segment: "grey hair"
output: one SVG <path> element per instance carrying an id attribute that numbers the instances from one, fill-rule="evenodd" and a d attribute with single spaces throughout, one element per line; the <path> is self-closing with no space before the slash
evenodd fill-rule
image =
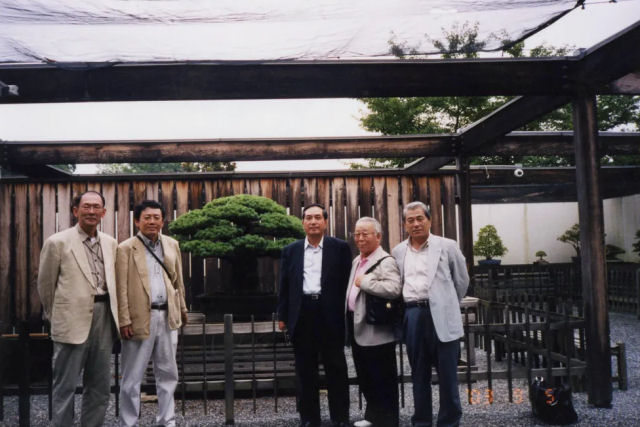
<path id="1" fill-rule="evenodd" d="M 381 225 L 379 221 L 372 217 L 364 216 L 366 217 L 362 217 L 357 220 L 355 225 L 357 228 L 358 224 L 364 223 L 368 223 L 373 224 L 376 233 L 380 234 L 382 233 L 382 229 Z"/>
<path id="2" fill-rule="evenodd" d="M 418 201 L 414 201 L 405 205 L 403 209 L 402 216 L 403 221 L 405 221 L 406 217 L 406 215 L 409 210 L 422 209 L 426 217 L 430 220 L 431 218 L 430 212 L 427 206 L 422 202 Z"/>

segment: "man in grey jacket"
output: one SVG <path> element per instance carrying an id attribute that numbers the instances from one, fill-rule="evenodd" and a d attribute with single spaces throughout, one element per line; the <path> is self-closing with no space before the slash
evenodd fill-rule
<path id="1" fill-rule="evenodd" d="M 380 247 L 381 235 L 381 224 L 372 217 L 362 217 L 356 222 L 353 237 L 360 254 L 353 260 L 346 300 L 347 323 L 354 362 L 360 388 L 366 400 L 365 420 L 355 422 L 354 427 L 378 426 L 391 427 L 398 426 L 399 420 L 398 387 L 394 329 L 394 325 L 371 325 L 366 322 L 366 293 L 389 299 L 394 299 L 400 296 L 402 288 L 398 268 L 393 258 Z"/>
<path id="2" fill-rule="evenodd" d="M 403 208 L 403 222 L 409 238 L 396 246 L 391 252 L 398 265 L 403 283 L 403 298 L 406 306 L 403 334 L 412 371 L 413 393 L 415 406 L 412 424 L 419 427 L 432 426 L 431 370 L 435 365 L 439 378 L 440 406 L 437 426 L 458 426 L 462 413 L 457 382 L 458 340 L 464 334 L 459 304 L 468 289 L 469 279 L 464 257 L 455 241 L 430 234 L 430 214 L 427 207 L 421 202 L 411 202 Z"/>

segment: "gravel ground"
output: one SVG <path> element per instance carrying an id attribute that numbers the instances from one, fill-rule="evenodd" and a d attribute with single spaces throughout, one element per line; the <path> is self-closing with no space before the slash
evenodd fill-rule
<path id="1" fill-rule="evenodd" d="M 611 342 L 626 342 L 629 385 L 628 391 L 619 391 L 614 383 L 613 405 L 611 409 L 594 408 L 587 403 L 586 393 L 574 393 L 573 398 L 579 421 L 575 426 L 640 426 L 640 321 L 636 316 L 612 313 L 610 317 L 611 323 Z M 494 381 L 494 404 L 488 404 L 483 396 L 487 388 L 480 383 L 473 385 L 478 402 L 470 406 L 466 400 L 466 384 L 460 385 L 460 394 L 463 401 L 462 426 L 531 426 L 544 425 L 532 417 L 527 392 L 523 393 L 520 404 L 518 390 L 527 390 L 526 381 L 514 381 L 514 403 L 508 403 L 506 381 Z M 273 397 L 258 398 L 255 414 L 252 399 L 237 399 L 235 403 L 235 424 L 239 426 L 297 426 L 299 421 L 295 406 L 295 398 L 283 397 L 278 399 L 278 410 L 276 414 Z M 186 417 L 181 416 L 181 401 L 176 400 L 177 422 L 178 426 L 220 426 L 225 425 L 224 400 L 208 400 L 208 414 L 204 415 L 203 400 L 190 400 L 186 402 Z M 36 396 L 32 398 L 31 416 L 32 426 L 48 426 L 46 396 Z M 16 397 L 7 397 L 4 403 L 4 422 L 0 421 L 0 426 L 18 426 L 18 403 Z M 405 407 L 401 409 L 401 426 L 409 426 L 413 407 L 410 386 L 405 386 Z M 143 403 L 140 426 L 153 426 L 156 403 Z M 351 421 L 362 419 L 358 405 L 357 388 L 352 386 Z M 105 425 L 116 426 L 114 401 L 112 397 Z M 326 406 L 326 396 L 321 396 L 323 420 L 329 420 L 329 415 Z M 434 408 L 438 405 L 437 387 L 434 387 Z M 76 402 L 77 408 L 80 400 L 78 396 Z"/>

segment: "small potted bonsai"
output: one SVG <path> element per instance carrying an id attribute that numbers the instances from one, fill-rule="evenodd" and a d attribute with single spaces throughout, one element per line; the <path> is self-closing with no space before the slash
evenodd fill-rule
<path id="1" fill-rule="evenodd" d="M 500 264 L 501 260 L 494 259 L 494 257 L 500 257 L 507 253 L 508 249 L 503 245 L 502 241 L 497 232 L 495 226 L 489 224 L 481 228 L 478 233 L 478 239 L 473 246 L 473 254 L 476 256 L 483 256 L 486 258 L 478 261 L 478 265 L 496 265 Z"/>
<path id="2" fill-rule="evenodd" d="M 539 258 L 533 262 L 535 263 L 533 264 L 539 265 L 548 264 L 549 262 L 543 258 L 548 255 L 547 254 L 545 251 L 541 250 L 540 250 L 535 253 L 536 258 L 537 257 Z"/>

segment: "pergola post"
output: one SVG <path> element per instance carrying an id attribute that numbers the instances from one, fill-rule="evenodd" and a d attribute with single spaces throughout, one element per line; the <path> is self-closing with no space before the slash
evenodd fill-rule
<path id="1" fill-rule="evenodd" d="M 609 320 L 607 306 L 606 270 L 603 215 L 603 206 L 600 193 L 599 180 L 600 160 L 597 137 L 596 99 L 592 92 L 586 90 L 578 92 L 573 100 L 573 116 L 577 195 L 579 214 L 581 251 L 581 272 L 586 328 L 586 347 L 588 392 L 589 402 L 597 407 L 611 407 L 612 395 L 610 342 Z"/>
<path id="2" fill-rule="evenodd" d="M 471 275 L 474 260 L 473 257 L 472 205 L 471 198 L 471 183 L 469 165 L 469 159 L 466 157 L 458 156 L 456 159 L 457 178 L 459 201 L 459 209 L 458 213 L 459 219 L 459 230 L 458 234 L 460 247 L 463 254 L 465 256 L 468 270 Z M 472 282 L 468 291 L 468 295 L 475 295 L 473 287 L 474 283 Z"/>

